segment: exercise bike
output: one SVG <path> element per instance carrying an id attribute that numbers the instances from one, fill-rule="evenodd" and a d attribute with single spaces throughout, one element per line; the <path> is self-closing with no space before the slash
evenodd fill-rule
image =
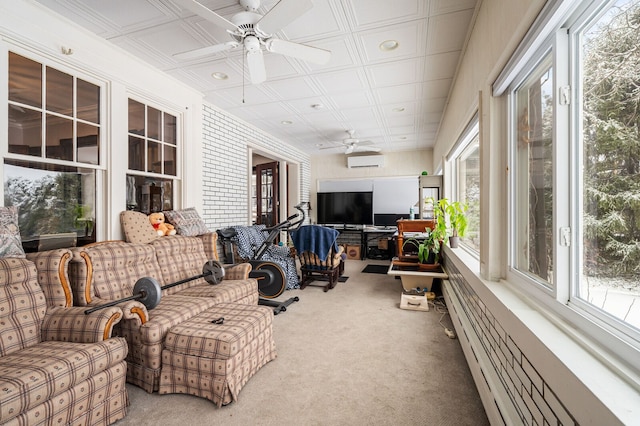
<path id="1" fill-rule="evenodd" d="M 300 300 L 297 296 L 290 298 L 285 301 L 272 300 L 282 294 L 286 288 L 286 276 L 280 265 L 268 260 L 263 260 L 263 256 L 274 243 L 282 231 L 288 232 L 296 230 L 304 223 L 306 215 L 301 203 L 294 207 L 300 212 L 289 216 L 286 220 L 263 230 L 269 233 L 262 244 L 257 248 L 248 262 L 253 267 L 248 277 L 258 279 L 258 290 L 260 298 L 258 304 L 273 307 L 275 315 L 286 310 L 287 306 Z M 233 239 L 237 234 L 235 228 L 226 228 L 216 231 L 222 241 L 224 262 L 233 264 L 235 262 L 233 246 Z"/>

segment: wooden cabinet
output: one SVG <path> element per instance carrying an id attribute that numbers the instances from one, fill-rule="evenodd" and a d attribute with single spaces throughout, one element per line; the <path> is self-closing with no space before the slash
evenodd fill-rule
<path id="1" fill-rule="evenodd" d="M 399 256 L 402 254 L 402 247 L 404 239 L 403 233 L 408 232 L 424 232 L 427 227 L 433 229 L 435 225 L 435 220 L 410 220 L 402 219 L 397 221 L 398 234 L 397 238 L 396 251 L 396 255 Z"/>

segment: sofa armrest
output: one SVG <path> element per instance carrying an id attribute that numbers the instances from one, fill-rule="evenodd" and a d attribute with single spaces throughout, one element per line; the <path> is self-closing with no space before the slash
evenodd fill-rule
<path id="1" fill-rule="evenodd" d="M 92 343 L 106 340 L 112 336 L 113 328 L 123 317 L 123 311 L 118 307 L 110 307 L 99 310 L 87 315 L 85 313 L 86 307 L 54 307 L 48 309 L 43 321 L 41 333 L 42 341 L 65 341 L 79 343 Z"/>
<path id="2" fill-rule="evenodd" d="M 69 277 L 69 265 L 72 255 L 70 249 L 58 249 L 32 253 L 27 253 L 26 257 L 35 264 L 38 274 L 38 281 L 45 294 L 48 306 L 52 307 L 56 306 L 67 307 L 73 306 L 73 297 Z"/>
<path id="3" fill-rule="evenodd" d="M 241 264 L 228 265 L 224 265 L 225 277 L 226 280 L 244 280 L 249 278 L 249 273 L 251 272 L 252 268 L 251 264 L 247 263 L 239 263 Z"/>
<path id="4" fill-rule="evenodd" d="M 137 322 L 139 326 L 148 321 L 149 315 L 147 308 L 141 302 L 134 300 L 129 300 L 117 304 L 114 306 L 122 310 L 123 320 L 133 320 Z M 84 310 L 112 302 L 113 301 L 99 298 L 94 298 L 90 305 L 85 306 Z"/>

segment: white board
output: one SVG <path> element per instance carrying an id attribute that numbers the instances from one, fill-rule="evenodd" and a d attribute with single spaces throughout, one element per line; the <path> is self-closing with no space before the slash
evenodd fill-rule
<path id="1" fill-rule="evenodd" d="M 414 205 L 418 202 L 419 193 L 418 188 L 418 181 L 417 177 L 412 177 L 408 178 L 392 178 L 378 179 L 374 180 L 373 199 L 374 214 L 409 214 L 410 207 Z"/>

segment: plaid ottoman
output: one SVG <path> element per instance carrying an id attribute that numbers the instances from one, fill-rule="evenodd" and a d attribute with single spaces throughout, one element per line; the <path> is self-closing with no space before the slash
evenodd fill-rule
<path id="1" fill-rule="evenodd" d="M 159 394 L 178 393 L 191 394 L 211 400 L 219 407 L 237 400 L 238 392 L 254 374 L 264 365 L 276 357 L 275 343 L 273 339 L 272 329 L 273 309 L 265 306 L 228 303 L 221 303 L 190 319 L 171 328 L 166 337 L 163 351 L 159 390 Z"/>

